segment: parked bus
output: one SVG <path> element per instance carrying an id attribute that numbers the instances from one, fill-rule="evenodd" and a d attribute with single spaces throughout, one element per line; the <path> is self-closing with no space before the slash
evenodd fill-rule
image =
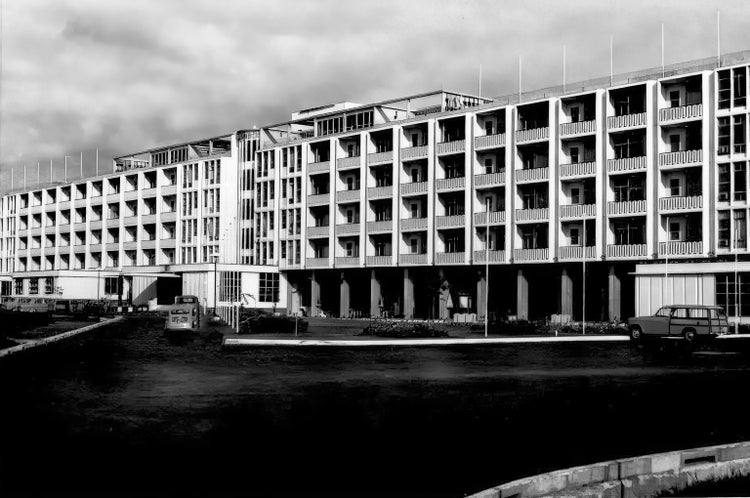
<path id="1" fill-rule="evenodd" d="M 199 300 L 196 296 L 185 295 L 175 297 L 175 303 L 169 307 L 169 312 L 165 326 L 165 330 L 186 330 L 197 331 L 200 329 L 201 315 Z"/>

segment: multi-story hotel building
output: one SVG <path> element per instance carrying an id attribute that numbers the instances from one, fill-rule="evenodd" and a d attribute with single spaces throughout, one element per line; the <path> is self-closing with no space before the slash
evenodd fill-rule
<path id="1" fill-rule="evenodd" d="M 533 318 L 559 313 L 592 320 L 618 318 L 651 311 L 663 303 L 695 302 L 724 305 L 730 315 L 750 315 L 750 285 L 750 262 L 746 262 L 747 236 L 748 52 L 714 58 L 502 98 L 488 98 L 441 90 L 365 105 L 342 103 L 295 112 L 290 121 L 194 143 L 158 149 L 115 159 L 116 172 L 85 181 L 9 194 L 2 199 L 1 271 L 14 283 L 4 291 L 16 295 L 60 290 L 66 295 L 71 278 L 87 279 L 98 296 L 111 294 L 114 276 L 145 299 L 176 291 L 198 294 L 210 302 L 217 287 L 219 301 L 232 301 L 243 291 L 260 297 L 257 304 L 321 314 L 444 318 L 460 312 Z M 219 268 L 218 283 L 212 277 L 214 260 Z"/>

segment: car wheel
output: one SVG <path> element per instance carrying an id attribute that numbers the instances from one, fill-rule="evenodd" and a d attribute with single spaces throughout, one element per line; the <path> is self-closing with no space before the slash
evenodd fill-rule
<path id="1" fill-rule="evenodd" d="M 687 329 L 683 331 L 683 336 L 686 341 L 690 343 L 694 342 L 696 338 L 696 331 L 693 329 Z"/>
<path id="2" fill-rule="evenodd" d="M 641 328 L 639 326 L 635 326 L 630 329 L 630 338 L 633 342 L 637 342 L 641 341 L 643 337 Z"/>

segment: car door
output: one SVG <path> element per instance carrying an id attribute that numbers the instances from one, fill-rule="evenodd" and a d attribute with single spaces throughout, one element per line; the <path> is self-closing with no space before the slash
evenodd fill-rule
<path id="1" fill-rule="evenodd" d="M 689 323 L 689 319 L 687 309 L 683 307 L 674 307 L 670 316 L 669 331 L 669 336 L 681 336 L 684 329 Z"/>
<path id="2" fill-rule="evenodd" d="M 711 330 L 711 326 L 709 314 L 709 310 L 705 308 L 688 308 L 688 315 L 690 324 L 688 325 L 693 327 L 698 335 L 709 335 Z"/>

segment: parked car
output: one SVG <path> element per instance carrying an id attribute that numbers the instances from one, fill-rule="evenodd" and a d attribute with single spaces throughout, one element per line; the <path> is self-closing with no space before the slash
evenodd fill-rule
<path id="1" fill-rule="evenodd" d="M 50 313 L 55 311 L 55 300 L 47 298 L 18 297 L 16 298 L 11 298 L 5 301 L 2 306 L 6 310 L 32 313 Z"/>
<path id="2" fill-rule="evenodd" d="M 726 315 L 722 307 L 715 306 L 693 305 L 672 305 L 662 307 L 652 316 L 635 317 L 628 320 L 630 337 L 634 341 L 639 341 L 649 338 L 681 338 L 689 342 L 704 338 L 712 338 L 729 332 L 729 328 Z"/>
<path id="3" fill-rule="evenodd" d="M 165 324 L 165 330 L 186 330 L 197 331 L 200 329 L 201 311 L 198 297 L 186 295 L 184 296 L 175 296 L 175 303 L 169 307 L 167 320 Z"/>

